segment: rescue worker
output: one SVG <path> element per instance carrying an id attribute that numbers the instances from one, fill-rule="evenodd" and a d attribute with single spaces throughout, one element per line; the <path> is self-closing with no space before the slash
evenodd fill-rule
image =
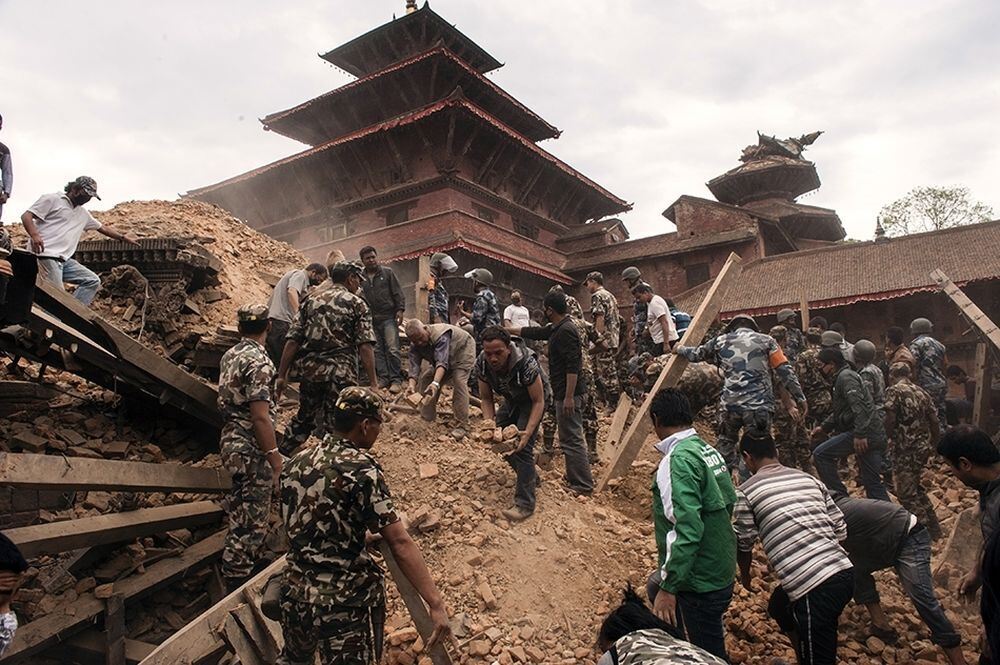
<path id="1" fill-rule="evenodd" d="M 806 339 L 799 326 L 795 312 L 792 309 L 786 308 L 779 311 L 776 316 L 777 324 L 785 327 L 786 331 L 786 339 L 784 349 L 789 361 L 794 364 L 797 358 L 799 353 L 805 349 L 807 345 Z"/>
<path id="2" fill-rule="evenodd" d="M 633 305 L 632 335 L 635 355 L 639 355 L 645 352 L 653 354 L 652 345 L 652 339 L 645 335 L 648 317 L 648 303 L 636 295 Z M 629 266 L 622 271 L 621 276 L 630 292 L 634 292 L 635 288 L 641 284 L 647 284 L 642 280 L 640 270 L 634 266 Z"/>
<path id="3" fill-rule="evenodd" d="M 471 312 L 463 310 L 463 314 L 471 321 L 473 328 L 473 335 L 477 343 L 477 350 L 481 350 L 480 336 L 485 329 L 492 326 L 499 326 L 502 322 L 501 311 L 498 300 L 491 287 L 494 280 L 493 274 L 489 270 L 482 268 L 477 268 L 464 275 L 473 280 L 473 289 L 476 295 Z"/>
<path id="4" fill-rule="evenodd" d="M 429 422 L 436 419 L 436 408 L 444 383 L 450 383 L 453 389 L 452 405 L 455 418 L 461 428 L 468 429 L 469 399 L 468 383 L 475 364 L 475 342 L 469 334 L 457 326 L 441 323 L 428 325 L 416 319 L 409 319 L 405 325 L 405 333 L 410 343 L 408 388 L 411 393 L 418 391 L 424 395 L 424 403 L 421 409 L 421 417 Z M 430 363 L 428 368 L 421 371 L 422 363 Z"/>
<path id="5" fill-rule="evenodd" d="M 799 355 L 795 362 L 794 367 L 808 405 L 805 423 L 808 432 L 824 421 L 831 411 L 832 395 L 832 384 L 822 370 L 822 364 L 818 359 L 822 331 L 817 327 L 809 327 L 806 333 L 807 347 Z"/>
<path id="6" fill-rule="evenodd" d="M 268 529 L 271 498 L 282 470 L 282 458 L 277 447 L 274 427 L 275 417 L 274 385 L 275 367 L 268 355 L 265 345 L 270 325 L 267 305 L 243 305 L 236 314 L 241 341 L 224 353 L 220 361 L 218 403 L 224 422 L 220 440 L 220 454 L 223 466 L 232 475 L 232 484 L 224 503 L 228 518 L 228 530 L 223 551 L 221 571 L 227 588 L 231 593 L 248 579 L 261 562 L 260 556 Z"/>
<path id="7" fill-rule="evenodd" d="M 429 319 L 430 323 L 450 323 L 450 315 L 449 296 L 443 282 L 444 277 L 457 271 L 458 267 L 453 258 L 446 253 L 438 252 L 433 254 L 430 259 L 430 269 L 431 275 L 427 285 L 428 295 Z"/>
<path id="8" fill-rule="evenodd" d="M 945 376 L 945 369 L 947 365 L 946 350 L 943 344 L 931 336 L 933 325 L 929 319 L 921 317 L 913 320 L 910 325 L 910 333 L 915 337 L 910 344 L 909 349 L 914 358 L 916 365 L 916 383 L 929 394 L 938 410 L 939 422 L 943 425 L 947 422 L 946 411 L 947 382 Z"/>
<path id="9" fill-rule="evenodd" d="M 619 385 L 618 370 L 615 357 L 620 343 L 620 320 L 618 303 L 614 295 L 604 288 L 604 278 L 602 273 L 594 271 L 588 274 L 584 283 L 591 295 L 591 314 L 594 326 L 601 340 L 601 344 L 594 356 L 595 376 L 603 389 L 603 396 L 607 405 L 613 409 L 617 405 L 621 390 Z"/>
<path id="10" fill-rule="evenodd" d="M 788 391 L 779 384 L 777 390 L 773 423 L 774 437 L 777 446 L 779 461 L 785 466 L 799 469 L 811 474 L 813 469 L 812 452 L 803 418 L 792 418 L 791 413 L 794 403 Z M 770 328 L 770 334 L 787 354 L 789 339 L 789 329 L 782 324 Z"/>

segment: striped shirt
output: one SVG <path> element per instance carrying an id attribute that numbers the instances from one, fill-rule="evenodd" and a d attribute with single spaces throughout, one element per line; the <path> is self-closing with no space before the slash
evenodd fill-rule
<path id="1" fill-rule="evenodd" d="M 763 467 L 737 489 L 737 499 L 734 509 L 734 526 L 740 551 L 750 551 L 759 536 L 766 555 L 782 587 L 792 601 L 798 600 L 834 574 L 852 567 L 851 561 L 839 542 L 847 539 L 847 527 L 843 515 L 822 483 L 804 472 L 775 463 Z"/>

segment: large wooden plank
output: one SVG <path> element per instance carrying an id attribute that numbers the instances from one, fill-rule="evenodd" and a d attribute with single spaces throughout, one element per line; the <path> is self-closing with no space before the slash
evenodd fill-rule
<path id="1" fill-rule="evenodd" d="M 105 602 L 91 595 L 84 595 L 73 603 L 20 627 L 11 646 L 0 662 L 5 664 L 23 662 L 47 648 L 82 630 L 104 611 Z M 145 573 L 131 576 L 115 583 L 115 592 L 121 594 L 127 602 L 133 602 L 157 591 L 184 575 L 191 568 L 206 563 L 221 553 L 225 538 L 225 532 L 221 531 L 193 545 L 176 557 L 160 561 L 147 567 Z"/>
<path id="2" fill-rule="evenodd" d="M 429 299 L 428 282 L 431 276 L 429 256 L 420 256 L 418 259 L 418 274 L 415 285 L 414 317 L 422 321 L 429 322 Z"/>
<path id="3" fill-rule="evenodd" d="M 973 403 L 973 423 L 981 429 L 985 429 L 989 417 L 992 379 L 992 356 L 986 342 L 978 342 L 976 349 L 974 375 L 976 383 L 976 388 Z"/>
<path id="4" fill-rule="evenodd" d="M 158 464 L 138 462 L 113 461 L 32 454 L 0 453 L 0 485 L 28 489 L 94 490 L 154 492 L 197 492 L 220 493 L 231 489 L 231 477 L 225 470 L 194 467 L 175 464 Z"/>
<path id="5" fill-rule="evenodd" d="M 939 287 L 959 308 L 963 314 L 972 324 L 978 328 L 983 337 L 989 340 L 996 348 L 1000 349 L 1000 328 L 959 288 L 953 282 L 943 271 L 936 269 L 929 274 Z"/>
<path id="6" fill-rule="evenodd" d="M 602 491 L 607 485 L 609 481 L 625 473 L 637 456 L 643 443 L 652 431 L 652 427 L 648 417 L 650 405 L 657 392 L 662 388 L 676 386 L 687 364 L 686 358 L 676 355 L 671 355 L 654 385 L 647 395 L 634 417 L 623 439 L 623 444 L 617 448 L 614 458 L 598 482 L 597 491 Z M 735 253 L 731 253 L 693 317 L 690 324 L 678 345 L 691 346 L 700 343 L 718 314 L 727 292 L 738 278 L 742 270 L 741 259 Z"/>
<path id="7" fill-rule="evenodd" d="M 628 421 L 628 417 L 631 410 L 632 400 L 628 395 L 623 393 L 620 397 L 620 399 L 611 421 L 607 435 L 607 442 L 609 449 L 617 448 Z"/>
<path id="8" fill-rule="evenodd" d="M 281 557 L 235 591 L 194 619 L 188 624 L 157 647 L 155 651 L 142 661 L 141 665 L 190 665 L 204 662 L 226 650 L 226 644 L 222 637 L 222 630 L 231 610 L 246 602 L 245 591 L 258 597 L 263 586 L 272 575 L 282 571 L 285 565 L 285 557 Z"/>
<path id="9" fill-rule="evenodd" d="M 426 644 L 433 631 L 433 624 L 428 611 L 418 592 L 402 572 L 387 543 L 384 539 L 379 541 L 379 547 L 389 572 L 407 608 L 417 630 Z M 428 653 L 434 665 L 452 665 L 452 660 L 443 642 L 438 642 Z"/>
<path id="10" fill-rule="evenodd" d="M 8 530 L 3 533 L 14 542 L 26 557 L 57 553 L 84 547 L 121 542 L 180 528 L 191 528 L 218 521 L 225 513 L 219 505 L 209 500 L 191 503 L 171 505 L 23 527 Z"/>
<path id="11" fill-rule="evenodd" d="M 810 314 L 808 297 L 804 291 L 800 297 L 800 320 L 802 332 L 807 332 L 809 326 Z"/>
<path id="12" fill-rule="evenodd" d="M 124 599 L 121 594 L 117 593 L 106 599 L 106 609 L 104 621 L 105 625 L 105 632 L 106 654 L 105 661 L 106 665 L 126 665 L 125 630 L 125 616 Z"/>

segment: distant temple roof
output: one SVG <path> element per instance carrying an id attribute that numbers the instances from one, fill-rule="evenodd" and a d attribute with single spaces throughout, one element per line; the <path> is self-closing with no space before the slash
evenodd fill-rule
<path id="1" fill-rule="evenodd" d="M 430 9 L 429 3 L 425 2 L 419 10 L 403 15 L 321 55 L 323 59 L 351 74 L 362 77 L 442 42 L 452 51 L 478 71 L 483 73 L 499 68 L 502 64 L 459 30 Z"/>
<path id="2" fill-rule="evenodd" d="M 785 307 L 798 308 L 800 297 L 805 296 L 812 307 L 822 308 L 898 298 L 917 292 L 938 290 L 929 273 L 936 268 L 942 269 L 957 285 L 1000 278 L 1000 220 L 990 222 L 876 241 L 840 243 L 832 246 L 762 258 L 745 264 L 740 278 L 727 295 L 720 314 L 725 318 L 741 312 L 757 315 L 772 314 Z M 691 307 L 699 303 L 710 282 L 676 295 L 675 301 Z"/>

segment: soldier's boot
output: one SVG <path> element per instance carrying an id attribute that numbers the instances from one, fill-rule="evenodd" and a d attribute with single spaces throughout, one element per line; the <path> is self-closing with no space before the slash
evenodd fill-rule
<path id="1" fill-rule="evenodd" d="M 588 454 L 588 460 L 591 465 L 598 463 L 599 459 L 597 449 L 597 432 L 586 432 L 585 436 Z"/>
<path id="2" fill-rule="evenodd" d="M 521 522 L 529 517 L 534 513 L 524 508 L 516 505 L 515 507 L 501 511 L 502 516 L 510 522 Z"/>

